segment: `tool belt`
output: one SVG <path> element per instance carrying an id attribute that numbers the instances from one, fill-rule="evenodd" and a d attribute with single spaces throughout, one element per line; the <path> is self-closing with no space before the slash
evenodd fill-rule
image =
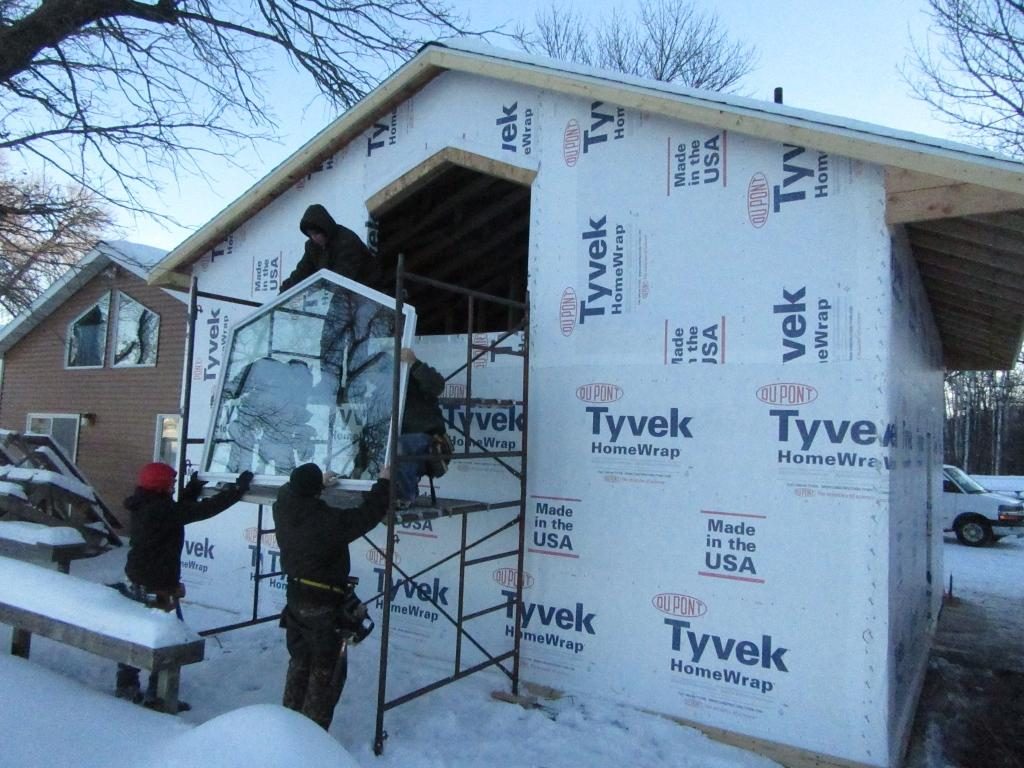
<path id="1" fill-rule="evenodd" d="M 355 577 L 349 577 L 346 586 L 332 585 L 308 579 L 289 577 L 289 586 L 294 585 L 302 591 L 304 597 L 311 597 L 317 602 L 336 604 L 335 617 L 337 629 L 350 644 L 356 644 L 370 634 L 376 625 L 370 618 L 366 607 L 357 596 L 354 589 L 359 580 Z"/>
<path id="2" fill-rule="evenodd" d="M 289 578 L 289 583 L 295 583 L 306 589 L 317 590 L 341 596 L 345 596 L 349 594 L 353 591 L 354 584 L 350 584 L 343 587 L 302 578 Z M 355 580 L 357 584 L 359 580 Z"/>

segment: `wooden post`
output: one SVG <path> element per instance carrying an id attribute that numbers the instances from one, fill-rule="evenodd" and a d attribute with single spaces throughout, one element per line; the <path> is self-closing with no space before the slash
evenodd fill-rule
<path id="1" fill-rule="evenodd" d="M 165 712 L 172 714 L 178 714 L 178 695 L 180 676 L 180 667 L 161 669 L 157 673 L 157 695 L 163 702 Z"/>
<path id="2" fill-rule="evenodd" d="M 31 640 L 31 632 L 20 628 L 14 628 L 12 634 L 11 654 L 17 656 L 28 659 L 30 654 Z"/>

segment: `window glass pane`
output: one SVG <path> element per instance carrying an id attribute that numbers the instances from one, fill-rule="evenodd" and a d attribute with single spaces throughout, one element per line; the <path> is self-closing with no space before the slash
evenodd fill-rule
<path id="1" fill-rule="evenodd" d="M 114 354 L 114 366 L 156 365 L 159 330 L 159 316 L 126 294 L 118 292 L 116 339 Z"/>
<path id="2" fill-rule="evenodd" d="M 297 465 L 311 460 L 346 479 L 374 480 L 386 462 L 392 395 L 394 309 L 329 280 L 321 278 L 299 293 L 235 327 L 217 405 L 212 443 L 207 447 L 205 471 L 234 473 L 249 469 L 260 475 L 287 475 Z"/>
<path id="3" fill-rule="evenodd" d="M 175 467 L 177 458 L 178 446 L 178 416 L 160 416 L 158 422 L 157 449 L 154 460 L 163 462 Z"/>
<path id="4" fill-rule="evenodd" d="M 78 417 L 55 417 L 52 419 L 51 436 L 54 441 L 71 461 L 75 461 L 78 424 Z"/>
<path id="5" fill-rule="evenodd" d="M 110 295 L 106 295 L 89 310 L 70 324 L 67 363 L 69 367 L 95 367 L 104 365 L 104 360 Z"/>
<path id="6" fill-rule="evenodd" d="M 51 421 L 49 417 L 36 417 L 30 416 L 28 420 L 28 432 L 38 434 L 49 435 Z"/>
<path id="7" fill-rule="evenodd" d="M 77 440 L 79 419 L 78 415 L 56 416 L 39 416 L 29 415 L 27 420 L 28 432 L 36 434 L 49 435 L 70 461 L 74 461 L 76 457 Z"/>

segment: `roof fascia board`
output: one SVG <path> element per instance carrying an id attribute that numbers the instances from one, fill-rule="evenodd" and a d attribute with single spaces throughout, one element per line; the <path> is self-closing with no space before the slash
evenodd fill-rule
<path id="1" fill-rule="evenodd" d="M 807 147 L 883 166 L 893 166 L 1016 193 L 1024 193 L 1024 174 L 1018 162 L 975 156 L 934 144 L 918 144 L 911 140 L 842 125 L 825 123 L 793 113 L 783 114 L 723 102 L 719 103 L 679 93 L 662 93 L 650 88 L 579 73 L 568 73 L 538 64 L 499 59 L 465 51 L 440 48 L 434 49 L 437 64 L 445 69 L 486 76 L 657 114 L 681 120 L 789 144 Z"/>
<path id="2" fill-rule="evenodd" d="M 936 143 L 915 140 L 912 134 L 890 135 L 872 130 L 865 124 L 830 123 L 819 119 L 827 116 L 790 109 L 777 113 L 778 106 L 766 104 L 764 108 L 734 103 L 723 97 L 721 101 L 590 74 L 561 70 L 557 66 L 430 44 L 379 86 L 171 252 L 151 270 L 148 283 L 185 289 L 189 279 L 175 270 L 184 269 L 225 238 L 235 229 L 292 187 L 310 169 L 368 128 L 377 116 L 409 97 L 444 70 L 488 77 L 626 107 L 774 141 L 807 147 L 879 165 L 933 175 L 950 181 L 1020 194 L 1024 193 L 1024 173 L 1019 163 Z M 959 211 L 946 209 L 946 215 L 957 215 Z"/>
<path id="3" fill-rule="evenodd" d="M 186 267 L 219 243 L 243 223 L 293 187 L 309 168 L 318 165 L 370 126 L 379 115 L 406 99 L 440 73 L 434 59 L 436 49 L 428 49 L 408 62 L 359 102 L 330 124 L 210 221 L 174 249 L 149 272 L 149 284 L 188 289 L 190 283 L 189 276 L 174 272 L 179 268 Z"/>

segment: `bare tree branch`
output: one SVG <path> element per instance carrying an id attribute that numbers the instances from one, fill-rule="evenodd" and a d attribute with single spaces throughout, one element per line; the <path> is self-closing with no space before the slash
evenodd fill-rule
<path id="1" fill-rule="evenodd" d="M 929 13 L 932 19 L 931 35 L 922 41 L 914 41 L 911 67 L 904 69 L 903 75 L 918 98 L 926 102 L 947 122 L 961 127 L 965 136 L 974 141 L 987 138 L 992 146 L 1011 155 L 1024 157 L 1024 5 L 1010 0 L 929 0 Z"/>
<path id="2" fill-rule="evenodd" d="M 275 117 L 265 94 L 261 65 L 273 51 L 283 51 L 337 108 L 347 109 L 377 84 L 378 79 L 414 53 L 426 39 L 467 33 L 462 20 L 441 0 L 223 0 L 40 0 L 0 0 L 0 149 L 26 153 L 106 201 L 133 210 L 144 210 L 137 192 L 156 188 L 160 171 L 203 173 L 202 155 L 237 156 L 240 145 L 273 136 Z"/>
<path id="3" fill-rule="evenodd" d="M 42 180 L 13 174 L 0 162 L 0 323 L 5 322 L 25 309 L 51 283 L 76 263 L 96 242 L 103 231 L 111 225 L 109 214 L 85 190 L 68 190 Z"/>
<path id="4" fill-rule="evenodd" d="M 640 0 L 635 17 L 615 10 L 610 18 L 589 22 L 586 16 L 572 8 L 555 4 L 537 14 L 534 32 L 520 27 L 513 37 L 523 49 L 574 63 L 597 66 L 647 78 L 676 83 L 707 90 L 727 91 L 735 87 L 756 66 L 756 52 L 754 47 L 731 41 L 715 14 L 700 13 L 691 2 L 667 0 Z"/>

